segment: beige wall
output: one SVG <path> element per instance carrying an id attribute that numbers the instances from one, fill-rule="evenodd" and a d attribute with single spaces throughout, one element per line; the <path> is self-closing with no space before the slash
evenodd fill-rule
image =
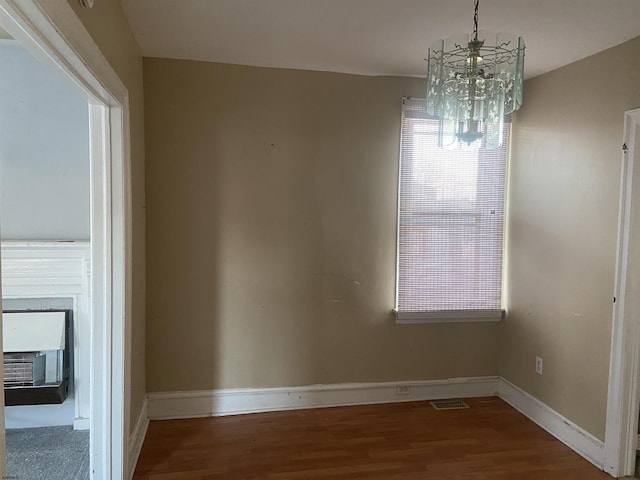
<path id="1" fill-rule="evenodd" d="M 524 106 L 517 114 L 512 157 L 508 246 L 508 315 L 502 326 L 500 369 L 502 375 L 599 438 L 604 439 L 611 332 L 613 284 L 614 280 L 623 118 L 624 111 L 640 106 L 640 37 L 620 46 L 526 82 Z M 541 377 L 535 373 L 535 356 L 544 357 L 544 372 Z"/>
<path id="2" fill-rule="evenodd" d="M 395 325 L 393 320 L 397 165 L 401 96 L 422 94 L 423 80 L 256 68 L 188 61 L 144 59 L 147 162 L 147 254 L 148 262 L 147 383 L 149 392 L 239 387 L 267 387 L 333 383 L 428 379 L 497 374 L 498 325 Z"/>
<path id="3" fill-rule="evenodd" d="M 118 0 L 104 0 L 96 1 L 92 9 L 81 8 L 77 0 L 68 0 L 83 24 L 127 88 L 130 96 L 132 180 L 133 232 L 133 311 L 132 334 L 132 375 L 131 428 L 134 427 L 146 395 L 145 376 L 145 219 L 144 207 L 145 195 L 144 162 L 145 155 L 144 148 L 143 86 L 142 81 L 143 68 L 141 55 Z"/>

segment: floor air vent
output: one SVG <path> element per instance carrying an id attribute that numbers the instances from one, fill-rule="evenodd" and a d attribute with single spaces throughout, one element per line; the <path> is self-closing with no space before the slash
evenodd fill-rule
<path id="1" fill-rule="evenodd" d="M 459 400 L 444 400 L 442 401 L 435 401 L 429 402 L 435 410 L 445 410 L 466 409 L 470 407 L 463 401 Z"/>

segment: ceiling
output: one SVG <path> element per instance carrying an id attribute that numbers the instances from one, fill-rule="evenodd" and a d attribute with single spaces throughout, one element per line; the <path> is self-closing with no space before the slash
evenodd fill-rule
<path id="1" fill-rule="evenodd" d="M 302 69 L 373 75 L 425 76 L 427 48 L 436 40 L 460 33 L 471 33 L 473 26 L 473 0 L 121 0 L 143 56 L 197 60 L 257 66 Z M 520 34 L 526 42 L 525 74 L 527 78 L 541 74 L 621 43 L 640 35 L 640 0 L 481 0 L 479 11 L 479 29 Z"/>

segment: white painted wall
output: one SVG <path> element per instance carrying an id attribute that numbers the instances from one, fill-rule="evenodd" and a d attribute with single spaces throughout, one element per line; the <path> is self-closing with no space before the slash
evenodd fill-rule
<path id="1" fill-rule="evenodd" d="M 0 211 L 2 240 L 90 240 L 90 199 L 88 109 L 86 97 L 66 79 L 41 64 L 13 40 L 0 40 L 0 172 Z"/>

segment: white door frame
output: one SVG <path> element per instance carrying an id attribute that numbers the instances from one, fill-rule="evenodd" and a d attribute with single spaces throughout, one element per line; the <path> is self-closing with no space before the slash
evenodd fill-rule
<path id="1" fill-rule="evenodd" d="M 640 155 L 640 108 L 625 112 L 625 120 L 622 161 L 616 274 L 615 279 L 612 337 L 604 457 L 604 470 L 615 477 L 633 475 L 635 466 L 635 453 L 637 445 L 638 416 L 640 412 L 639 366 L 640 356 L 640 236 L 640 222 L 638 217 L 640 206 L 640 168 L 636 164 Z"/>
<path id="2" fill-rule="evenodd" d="M 85 29 L 66 0 L 0 0 L 0 17 L 8 32 L 36 57 L 56 67 L 86 92 L 89 99 L 91 174 L 91 245 L 92 274 L 91 285 L 92 304 L 91 453 L 91 469 L 95 480 L 120 480 L 131 476 L 128 457 L 130 397 L 131 319 L 131 207 L 129 102 L 126 88 Z M 4 442 L 0 441 L 0 461 L 5 457 Z M 0 476 L 5 475 L 5 462 L 1 461 Z"/>

